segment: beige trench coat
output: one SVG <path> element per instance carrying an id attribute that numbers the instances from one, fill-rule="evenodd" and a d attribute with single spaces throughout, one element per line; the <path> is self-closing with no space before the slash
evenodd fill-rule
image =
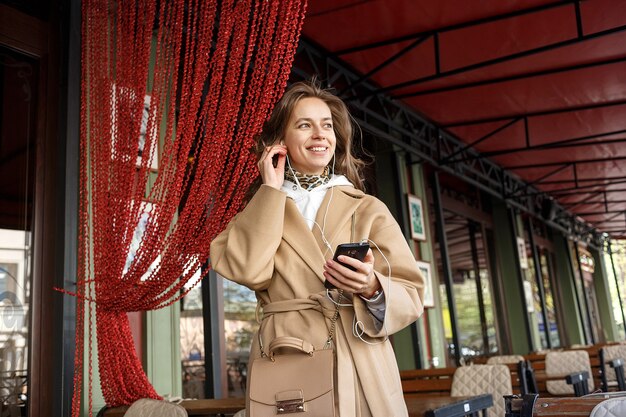
<path id="1" fill-rule="evenodd" d="M 334 249 L 338 244 L 350 242 L 353 213 L 356 212 L 355 231 L 356 241 L 366 237 L 375 242 L 387 258 L 392 269 L 390 279 L 388 264 L 372 244 L 376 279 L 380 281 L 386 301 L 384 326 L 375 319 L 361 298 L 349 296 L 353 306 L 341 307 L 335 338 L 337 357 L 337 380 L 336 392 L 338 415 L 342 417 L 364 416 L 385 417 L 407 416 L 396 360 L 390 342 L 368 345 L 353 335 L 354 322 L 361 322 L 365 340 L 376 343 L 414 322 L 423 311 L 424 280 L 416 266 L 414 258 L 398 225 L 384 204 L 377 199 L 349 186 L 339 186 L 328 191 L 317 214 L 316 222 L 322 226 L 326 210 L 325 234 Z M 317 226 L 310 230 L 294 203 L 282 191 L 263 185 L 245 208 L 211 244 L 211 267 L 223 276 L 254 290 L 261 304 L 266 306 L 261 332 L 265 347 L 276 336 L 293 336 L 309 341 L 317 348 L 322 348 L 326 341 L 334 304 L 327 299 L 324 286 L 323 265 L 333 254 L 326 249 Z M 250 363 L 260 355 L 259 339 L 255 336 L 250 356 Z M 318 303 L 324 310 L 307 308 L 312 303 Z"/>

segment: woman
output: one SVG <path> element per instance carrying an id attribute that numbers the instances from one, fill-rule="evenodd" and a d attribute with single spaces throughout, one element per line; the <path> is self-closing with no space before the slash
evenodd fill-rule
<path id="1" fill-rule="evenodd" d="M 265 346 L 277 336 L 291 336 L 306 340 L 318 348 L 324 348 L 331 322 L 317 309 L 308 308 L 312 301 L 326 313 L 335 311 L 337 301 L 340 306 L 334 339 L 337 361 L 335 394 L 337 414 L 343 417 L 362 416 L 397 417 L 407 415 L 396 361 L 388 336 L 409 325 L 421 315 L 424 283 L 400 228 L 385 205 L 374 197 L 364 193 L 360 170 L 363 163 L 352 155 L 352 131 L 351 118 L 345 105 L 340 99 L 312 82 L 300 82 L 292 86 L 277 104 L 258 139 L 257 150 L 260 179 L 252 188 L 253 196 L 243 210 L 211 244 L 211 267 L 223 276 L 254 290 L 265 313 L 260 330 Z M 366 239 L 372 246 L 363 260 L 340 256 L 339 261 L 352 267 L 354 271 L 332 260 L 336 245 Z M 260 347 L 255 336 L 249 362 L 260 356 Z M 336 291 L 326 292 L 325 280 L 344 292 L 341 298 Z M 287 300 L 290 307 L 277 312 L 272 306 L 284 305 Z"/>

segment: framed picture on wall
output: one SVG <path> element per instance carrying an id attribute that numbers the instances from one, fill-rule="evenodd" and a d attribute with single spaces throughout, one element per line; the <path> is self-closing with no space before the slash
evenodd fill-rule
<path id="1" fill-rule="evenodd" d="M 136 163 L 137 166 L 141 166 L 143 156 L 150 158 L 150 160 L 148 165 L 150 169 L 158 170 L 159 159 L 158 141 L 156 125 L 156 121 L 153 120 L 151 125 L 150 132 L 148 132 L 148 124 L 150 116 L 150 111 L 151 95 L 144 95 L 144 108 L 142 114 L 140 129 L 140 133 L 138 145 L 138 153 Z M 146 149 L 146 135 L 149 134 L 151 139 L 149 149 Z M 156 119 L 156 108 L 152 109 L 154 119 Z"/>
<path id="2" fill-rule="evenodd" d="M 435 307 L 434 298 L 434 293 L 433 278 L 431 272 L 431 267 L 430 263 L 421 261 L 416 261 L 416 264 L 423 276 L 425 281 L 425 285 L 424 298 L 423 303 L 424 307 Z"/>
<path id="3" fill-rule="evenodd" d="M 528 269 L 528 261 L 526 248 L 526 244 L 524 238 L 520 237 L 517 237 L 517 245 L 520 264 L 520 265 L 522 269 Z"/>
<path id="4" fill-rule="evenodd" d="M 119 140 L 115 129 L 112 130 L 111 139 L 111 153 L 112 157 L 121 158 L 125 162 L 135 159 L 137 168 L 141 166 L 143 158 L 149 159 L 147 167 L 155 172 L 159 167 L 159 145 L 157 125 L 157 111 L 156 107 L 151 108 L 151 95 L 144 95 L 142 115 L 139 136 L 136 143 L 126 144 Z M 120 110 L 121 105 L 118 101 L 118 95 L 122 94 L 134 100 L 137 96 L 131 89 L 124 87 L 118 87 L 113 83 L 110 106 L 111 110 L 111 122 L 113 126 L 117 126 L 135 116 L 128 114 L 124 117 Z M 137 152 L 137 156 L 131 155 L 126 149 L 131 149 L 136 146 Z M 151 117 L 153 120 L 149 123 Z"/>
<path id="5" fill-rule="evenodd" d="M 409 217 L 410 221 L 411 235 L 412 239 L 421 240 L 426 240 L 425 226 L 424 219 L 423 208 L 421 200 L 417 197 L 409 194 L 408 199 Z"/>

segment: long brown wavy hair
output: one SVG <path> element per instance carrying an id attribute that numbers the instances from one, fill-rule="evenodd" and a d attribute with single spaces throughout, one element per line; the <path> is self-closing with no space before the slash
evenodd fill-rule
<path id="1" fill-rule="evenodd" d="M 267 146 L 278 144 L 284 136 L 288 122 L 295 107 L 299 101 L 305 98 L 318 98 L 325 102 L 331 111 L 334 132 L 336 136 L 335 161 L 335 174 L 344 174 L 356 188 L 364 191 L 364 183 L 361 172 L 365 163 L 352 154 L 353 138 L 353 120 L 344 102 L 330 91 L 322 88 L 317 80 L 297 82 L 290 87 L 276 104 L 270 117 L 265 123 L 261 132 L 256 138 L 256 143 L 252 151 L 256 154 L 258 160 Z M 263 182 L 260 175 L 252 184 L 247 194 L 247 202 L 253 196 Z"/>

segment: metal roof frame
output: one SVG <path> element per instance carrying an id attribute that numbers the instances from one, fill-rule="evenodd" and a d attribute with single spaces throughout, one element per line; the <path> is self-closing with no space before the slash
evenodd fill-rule
<path id="1" fill-rule="evenodd" d="M 306 78 L 316 74 L 326 79 L 329 87 L 352 92 L 354 99 L 349 102 L 353 115 L 360 125 L 378 137 L 390 142 L 409 154 L 409 163 L 420 163 L 426 161 L 441 170 L 461 178 L 482 190 L 505 201 L 513 207 L 541 219 L 554 228 L 575 239 L 586 241 L 600 249 L 609 237 L 607 233 L 601 233 L 578 217 L 570 213 L 553 199 L 548 193 L 541 191 L 494 163 L 481 157 L 480 153 L 420 115 L 399 101 L 380 93 L 379 88 L 368 81 L 333 54 L 323 49 L 302 36 L 297 50 L 292 71 L 298 76 Z M 546 219 L 541 216 L 541 207 L 547 199 L 554 205 L 556 216 L 552 219 Z M 451 155 L 462 155 L 461 160 L 449 160 Z"/>
<path id="2" fill-rule="evenodd" d="M 433 38 L 434 46 L 434 59 L 436 70 L 434 74 L 405 81 L 392 85 L 375 89 L 367 94 L 373 95 L 380 94 L 463 73 L 496 64 L 552 50 L 625 31 L 626 25 L 616 27 L 585 35 L 583 31 L 580 10 L 580 0 L 568 0 L 495 16 L 465 23 L 417 33 L 357 47 L 350 48 L 334 52 L 337 56 L 409 40 L 416 40 L 409 45 L 380 64 L 366 75 L 359 78 L 355 83 L 360 84 L 366 78 L 377 72 L 410 51 L 429 38 Z M 494 58 L 445 71 L 441 71 L 440 65 L 439 34 L 460 29 L 512 18 L 519 16 L 541 12 L 549 9 L 569 6 L 573 6 L 575 10 L 575 16 L 577 31 L 576 37 L 569 39 Z M 525 74 L 521 77 L 528 77 L 548 74 L 563 71 L 574 70 L 624 61 L 620 58 L 594 63 L 573 66 L 569 68 L 541 71 Z M 419 92 L 400 95 L 396 98 L 402 98 L 426 93 Z M 516 78 L 504 77 L 500 79 L 492 80 L 491 82 L 509 81 Z M 345 99 L 349 101 L 357 99 L 354 95 Z M 479 82 L 478 86 L 490 82 Z M 444 91 L 455 87 L 445 87 Z"/>

